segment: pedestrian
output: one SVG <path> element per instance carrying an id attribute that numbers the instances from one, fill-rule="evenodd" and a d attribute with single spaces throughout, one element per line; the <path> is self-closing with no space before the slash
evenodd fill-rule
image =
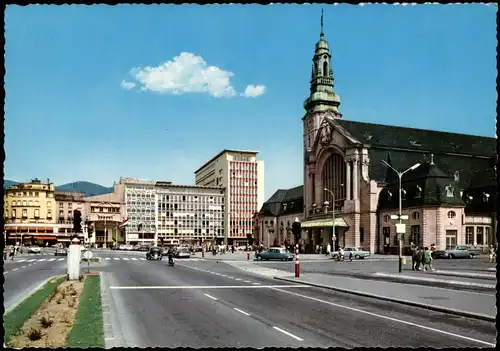
<path id="1" fill-rule="evenodd" d="M 14 260 L 15 249 L 13 245 L 11 245 L 10 248 L 9 257 L 10 255 L 11 260 Z"/>
<path id="2" fill-rule="evenodd" d="M 414 272 L 417 262 L 417 247 L 412 241 L 410 244 L 410 247 L 412 255 L 412 269 Z"/>
<path id="3" fill-rule="evenodd" d="M 352 263 L 353 256 L 352 251 L 350 251 L 349 254 L 349 259 Z"/>
<path id="4" fill-rule="evenodd" d="M 326 256 L 329 256 L 331 253 L 331 245 L 329 244 L 327 245 Z"/>
<path id="5" fill-rule="evenodd" d="M 424 270 L 427 272 L 432 271 L 432 258 L 431 253 L 428 247 L 425 247 L 424 254 L 424 263 L 423 261 L 424 266 Z"/>
<path id="6" fill-rule="evenodd" d="M 344 250 L 341 246 L 339 249 L 339 260 L 345 261 L 344 260 Z"/>
<path id="7" fill-rule="evenodd" d="M 234 244 L 233 246 L 232 244 L 231 250 L 234 255 L 235 249 Z"/>
<path id="8" fill-rule="evenodd" d="M 489 262 L 492 263 L 494 262 L 495 251 L 493 245 L 490 245 L 489 250 Z"/>
<path id="9" fill-rule="evenodd" d="M 423 267 L 423 260 L 424 254 L 422 246 L 419 246 L 417 252 L 417 258 L 415 268 L 416 271 L 419 271 L 420 269 L 420 268 L 421 263 Z"/>
<path id="10" fill-rule="evenodd" d="M 319 246 L 317 243 L 316 247 L 316 251 L 315 249 L 316 254 L 319 254 L 320 251 Z"/>

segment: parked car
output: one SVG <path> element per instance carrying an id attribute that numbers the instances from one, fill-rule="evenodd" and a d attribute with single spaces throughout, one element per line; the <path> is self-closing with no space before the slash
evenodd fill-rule
<path id="1" fill-rule="evenodd" d="M 466 246 L 467 250 L 471 255 L 472 256 L 474 257 L 479 255 L 482 254 L 482 250 L 484 250 L 480 247 L 478 247 L 474 248 L 473 246 Z"/>
<path id="2" fill-rule="evenodd" d="M 41 248 L 38 246 L 30 246 L 28 249 L 28 253 L 41 253 Z"/>
<path id="3" fill-rule="evenodd" d="M 452 259 L 459 258 L 473 258 L 475 254 L 471 254 L 468 250 L 467 246 L 449 246 L 444 250 L 438 250 L 436 251 L 432 254 L 433 258 L 437 259 L 442 258 Z"/>
<path id="4" fill-rule="evenodd" d="M 357 247 L 345 247 L 344 250 L 344 259 L 349 259 L 350 254 L 352 253 L 352 257 L 356 259 L 362 259 L 366 258 L 370 256 L 370 252 L 366 251 L 361 248 Z M 334 251 L 331 255 L 333 259 L 338 259 L 339 257 L 339 253 L 338 251 Z"/>
<path id="5" fill-rule="evenodd" d="M 294 254 L 290 252 L 283 248 L 275 247 L 276 248 L 271 248 L 266 251 L 261 252 L 255 254 L 255 259 L 258 260 L 280 260 L 284 261 L 288 260 L 289 261 L 293 260 L 294 256 Z"/>
<path id="6" fill-rule="evenodd" d="M 183 249 L 178 250 L 175 255 L 176 258 L 190 258 L 191 256 L 191 255 L 190 251 L 186 248 L 181 248 Z"/>
<path id="7" fill-rule="evenodd" d="M 67 249 L 65 248 L 58 247 L 60 248 L 56 248 L 55 255 L 56 256 L 67 256 L 68 254 Z"/>

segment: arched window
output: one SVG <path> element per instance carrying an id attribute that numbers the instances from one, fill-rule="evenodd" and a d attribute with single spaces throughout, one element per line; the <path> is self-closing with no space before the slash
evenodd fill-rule
<path id="1" fill-rule="evenodd" d="M 323 76 L 328 76 L 328 64 L 325 60 L 323 63 Z"/>
<path id="2" fill-rule="evenodd" d="M 335 204 L 337 205 L 342 204 L 346 197 L 345 183 L 346 181 L 346 164 L 342 156 L 337 153 L 332 153 L 326 160 L 323 166 L 321 176 L 322 174 L 322 189 L 326 188 L 334 193 L 335 197 Z M 330 192 L 323 191 L 323 202 L 328 201 L 331 207 L 333 203 L 333 198 Z"/>
<path id="3" fill-rule="evenodd" d="M 453 211 L 449 211 L 447 214 L 448 218 L 451 219 L 455 218 L 456 217 L 456 213 Z"/>

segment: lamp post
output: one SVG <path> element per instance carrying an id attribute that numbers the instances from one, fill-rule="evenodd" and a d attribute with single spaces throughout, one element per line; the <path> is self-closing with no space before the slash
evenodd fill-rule
<path id="1" fill-rule="evenodd" d="M 324 188 L 324 190 L 332 195 L 332 216 L 333 220 L 332 225 L 332 241 L 333 243 L 332 252 L 335 251 L 336 232 L 335 231 L 335 196 L 334 192 L 326 188 Z"/>
<path id="2" fill-rule="evenodd" d="M 387 167 L 393 170 L 398 175 L 399 183 L 399 205 L 398 214 L 395 219 L 398 219 L 398 223 L 396 226 L 396 232 L 398 236 L 399 244 L 399 251 L 398 270 L 400 274 L 402 271 L 402 258 L 403 260 L 402 253 L 402 236 L 406 231 L 405 226 L 402 222 L 403 218 L 402 211 L 402 176 L 406 173 L 414 170 L 418 168 L 421 164 L 417 163 L 412 166 L 404 171 L 401 172 L 392 167 L 390 164 L 383 160 L 380 162 Z M 408 216 L 406 214 L 405 219 L 408 219 Z"/>

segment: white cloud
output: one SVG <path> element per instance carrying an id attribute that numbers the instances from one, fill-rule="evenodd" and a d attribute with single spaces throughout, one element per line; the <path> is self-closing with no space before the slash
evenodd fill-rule
<path id="1" fill-rule="evenodd" d="M 241 95 L 247 97 L 257 97 L 265 93 L 265 86 L 263 85 L 247 85 L 246 89 L 245 90 Z"/>
<path id="2" fill-rule="evenodd" d="M 160 93 L 178 94 L 189 93 L 208 93 L 214 97 L 230 97 L 236 94 L 235 90 L 231 84 L 230 79 L 234 74 L 215 66 L 208 66 L 203 58 L 192 53 L 182 52 L 180 55 L 156 67 L 147 66 L 132 69 L 131 73 L 141 86 L 142 90 Z"/>
<path id="3" fill-rule="evenodd" d="M 124 80 L 121 83 L 121 87 L 127 90 L 129 90 L 135 87 L 137 85 L 133 82 L 129 82 Z"/>

